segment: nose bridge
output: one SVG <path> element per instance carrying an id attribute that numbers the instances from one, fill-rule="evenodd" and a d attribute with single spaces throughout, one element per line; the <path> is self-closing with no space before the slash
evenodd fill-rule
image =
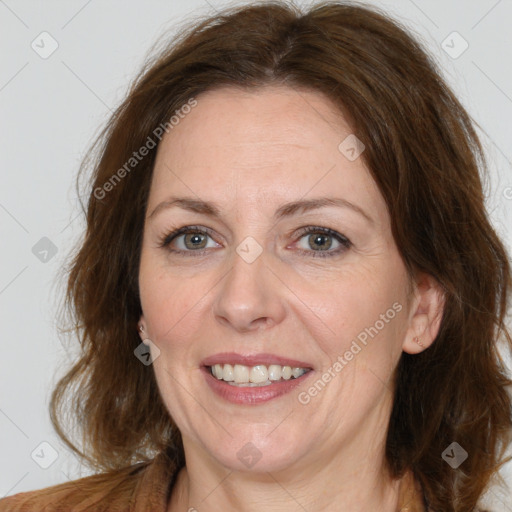
<path id="1" fill-rule="evenodd" d="M 214 314 L 220 321 L 228 323 L 237 330 L 250 330 L 256 328 L 261 324 L 266 325 L 280 322 L 284 312 L 282 299 L 279 295 L 279 288 L 272 273 L 267 267 L 269 258 L 261 245 L 253 238 L 247 236 L 233 251 L 231 256 L 230 269 L 223 280 L 214 304 Z"/>

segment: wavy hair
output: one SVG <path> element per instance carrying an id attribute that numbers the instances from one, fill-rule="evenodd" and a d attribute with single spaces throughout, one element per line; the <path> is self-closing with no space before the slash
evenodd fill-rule
<path id="1" fill-rule="evenodd" d="M 488 169 L 474 123 L 446 83 L 432 58 L 401 24 L 374 8 L 355 3 L 325 2 L 303 10 L 294 5 L 276 1 L 234 7 L 191 23 L 147 61 L 95 143 L 80 172 L 92 171 L 86 215 L 86 233 L 70 262 L 65 305 L 72 318 L 81 347 L 79 359 L 57 384 L 51 398 L 51 419 L 61 438 L 93 467 L 111 471 L 154 456 L 157 451 L 173 447 L 177 466 L 185 464 L 181 437 L 161 399 L 152 367 L 142 365 L 132 353 L 140 341 L 136 326 L 141 313 L 138 286 L 138 273 L 144 218 L 156 152 L 156 147 L 135 163 L 130 158 L 151 139 L 157 144 L 157 126 L 170 127 L 169 118 L 202 92 L 220 87 L 256 88 L 274 84 L 322 93 L 336 104 L 366 148 L 362 157 L 387 204 L 395 241 L 411 278 L 418 269 L 435 277 L 445 290 L 445 304 L 441 327 L 433 345 L 418 355 L 402 354 L 395 373 L 395 394 L 386 443 L 386 460 L 392 475 L 398 478 L 411 468 L 421 484 L 431 511 L 472 512 L 505 460 L 506 450 L 511 441 L 512 405 L 507 388 L 512 383 L 499 350 L 499 343 L 511 351 L 512 340 L 505 322 L 511 283 L 509 256 L 487 217 L 482 180 Z M 455 440 L 470 454 L 458 469 L 452 469 L 442 458 L 443 451 Z M 65 431 L 71 422 L 83 436 L 79 447 Z"/>

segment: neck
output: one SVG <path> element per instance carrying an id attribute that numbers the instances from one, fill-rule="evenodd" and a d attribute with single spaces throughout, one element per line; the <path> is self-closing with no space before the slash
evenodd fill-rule
<path id="1" fill-rule="evenodd" d="M 178 476 L 169 511 L 203 512 L 222 510 L 236 510 L 242 512 L 259 512 L 263 509 L 267 512 L 282 512 L 302 510 L 312 511 L 317 510 L 328 512 L 360 512 L 368 510 L 378 510 L 382 512 L 397 512 L 399 499 L 399 482 L 383 478 L 380 474 L 369 472 L 356 475 L 339 475 L 335 481 L 326 478 L 327 468 L 311 477 L 291 480 L 281 473 L 247 474 L 226 471 L 221 478 L 212 480 L 207 478 L 195 480 L 184 467 Z"/>
<path id="2" fill-rule="evenodd" d="M 227 469 L 193 451 L 188 454 L 186 467 L 181 470 L 177 478 L 168 511 L 207 512 L 221 510 L 234 510 L 242 512 L 272 512 L 276 511 L 283 512 L 300 510 L 334 512 L 360 512 L 368 510 L 378 510 L 382 512 L 397 512 L 399 503 L 400 481 L 391 478 L 384 463 L 384 441 L 372 439 L 366 443 L 351 443 L 343 449 L 333 450 L 334 455 L 319 453 L 316 460 L 296 464 L 281 471 L 240 472 Z M 362 452 L 361 446 L 367 447 Z"/>

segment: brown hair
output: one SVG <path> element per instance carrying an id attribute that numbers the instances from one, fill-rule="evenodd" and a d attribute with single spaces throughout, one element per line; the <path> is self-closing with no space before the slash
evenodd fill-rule
<path id="1" fill-rule="evenodd" d="M 348 116 L 354 132 L 366 147 L 362 156 L 388 205 L 393 235 L 411 279 L 417 269 L 434 276 L 445 290 L 445 307 L 440 330 L 432 347 L 417 355 L 402 354 L 396 373 L 396 393 L 387 437 L 386 456 L 391 473 L 398 478 L 410 467 L 421 483 L 429 506 L 434 510 L 465 512 L 475 509 L 478 500 L 501 465 L 511 437 L 512 405 L 506 387 L 511 384 L 498 349 L 498 339 L 512 349 L 512 340 L 504 322 L 511 277 L 507 253 L 487 218 L 479 169 L 486 170 L 483 152 L 470 117 L 444 82 L 433 61 L 400 24 L 375 9 L 352 3 L 322 3 L 304 12 L 289 3 L 269 2 L 230 9 L 187 27 L 173 43 L 149 61 L 95 143 L 97 158 L 84 162 L 84 168 L 94 167 L 93 181 L 87 208 L 87 232 L 70 267 L 67 298 L 81 342 L 81 358 L 58 384 L 51 398 L 52 420 L 60 436 L 95 468 L 114 469 L 154 456 L 155 452 L 173 445 L 178 466 L 184 464 L 181 438 L 161 400 L 152 367 L 142 365 L 132 353 L 140 341 L 136 328 L 141 312 L 138 290 L 138 269 L 145 212 L 156 149 L 123 174 L 119 171 L 139 148 L 155 137 L 155 128 L 166 125 L 173 113 L 202 92 L 224 86 L 251 88 L 274 84 L 322 92 Z M 443 451 L 456 440 L 470 455 L 458 469 L 452 469 L 442 458 Z M 65 433 L 61 419 L 67 411 L 73 415 L 83 434 L 84 446 L 79 450 Z"/>

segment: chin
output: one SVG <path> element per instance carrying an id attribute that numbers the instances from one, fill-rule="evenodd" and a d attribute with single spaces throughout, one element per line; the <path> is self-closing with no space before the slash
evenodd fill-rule
<path id="1" fill-rule="evenodd" d="M 308 451 L 309 443 L 300 442 L 295 436 L 290 436 L 289 432 L 283 432 L 278 435 L 275 431 L 269 435 L 270 430 L 268 425 L 264 425 L 264 433 L 261 433 L 262 428 L 251 428 L 245 429 L 233 435 L 233 437 L 225 436 L 222 443 L 209 441 L 204 443 L 212 458 L 231 471 L 258 473 L 277 472 L 287 469 L 298 463 L 302 453 Z"/>

